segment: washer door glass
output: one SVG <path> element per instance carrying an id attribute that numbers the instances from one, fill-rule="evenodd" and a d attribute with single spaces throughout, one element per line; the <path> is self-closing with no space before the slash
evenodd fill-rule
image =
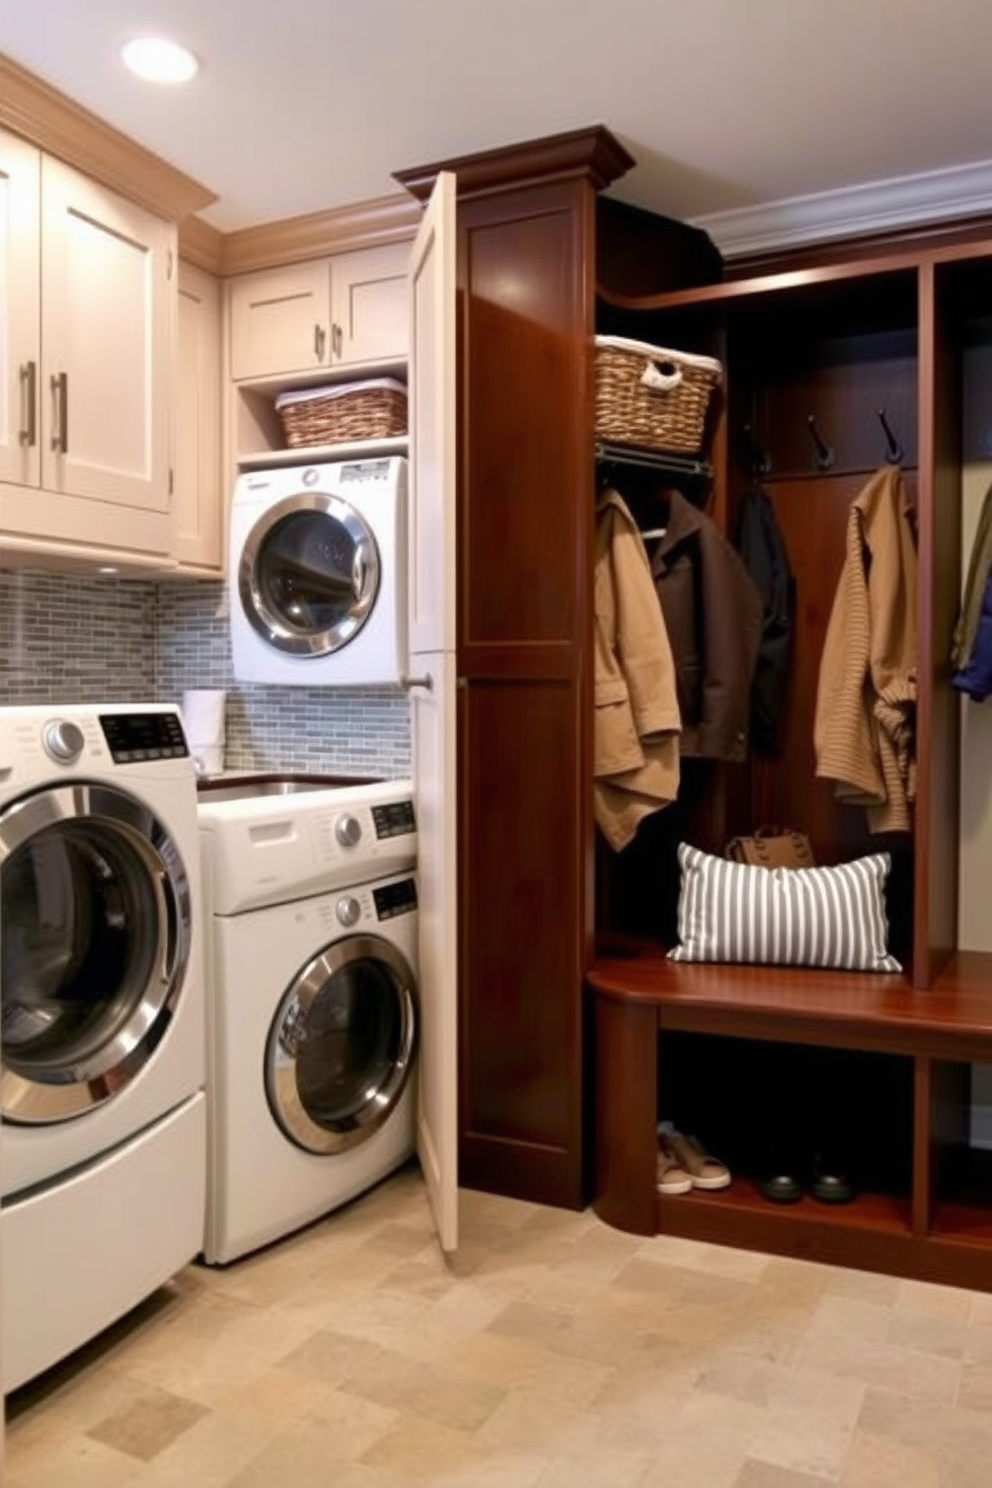
<path id="1" fill-rule="evenodd" d="M 270 1107 L 284 1133 L 305 1150 L 320 1154 L 338 1153 L 368 1138 L 393 1112 L 409 1077 L 415 1050 L 417 1023 L 416 992 L 411 968 L 398 949 L 378 936 L 356 935 L 331 946 L 307 965 L 282 999 L 269 1035 L 266 1056 L 266 1086 Z"/>
<path id="2" fill-rule="evenodd" d="M 188 960 L 191 924 L 188 880 L 178 850 L 157 818 L 134 797 L 109 787 L 77 783 L 24 798 L 0 815 L 0 1035 L 0 1103 L 4 1119 L 25 1123 L 48 1123 L 79 1115 L 115 1095 L 136 1077 L 159 1044 L 174 1015 Z"/>
<path id="3" fill-rule="evenodd" d="M 346 501 L 326 494 L 300 494 L 276 503 L 252 529 L 243 547 L 239 567 L 239 593 L 244 610 L 254 629 L 278 651 L 302 657 L 323 657 L 348 644 L 367 622 L 378 592 L 380 568 L 376 538 L 360 514 Z"/>

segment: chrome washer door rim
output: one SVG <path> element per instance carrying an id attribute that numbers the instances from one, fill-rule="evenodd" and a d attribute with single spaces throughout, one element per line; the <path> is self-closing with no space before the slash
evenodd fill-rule
<path id="1" fill-rule="evenodd" d="M 393 944 L 376 935 L 358 934 L 336 941 L 308 962 L 281 999 L 269 1032 L 265 1055 L 265 1081 L 270 1110 L 284 1133 L 304 1150 L 321 1156 L 342 1152 L 366 1140 L 393 1114 L 410 1076 L 417 1045 L 419 1013 L 415 979 L 408 961 Z M 329 1127 L 316 1122 L 303 1105 L 298 1089 L 294 1039 L 283 1034 L 301 1026 L 318 996 L 335 975 L 351 964 L 370 959 L 386 967 L 399 1003 L 401 1026 L 400 1048 L 385 1081 L 371 1093 L 362 1109 Z"/>
<path id="2" fill-rule="evenodd" d="M 275 503 L 250 529 L 242 547 L 238 571 L 238 591 L 245 616 L 258 635 L 280 653 L 307 658 L 327 656 L 347 645 L 363 627 L 371 614 L 380 587 L 380 565 L 378 549 L 372 530 L 358 511 L 342 498 L 324 493 L 298 493 Z M 305 630 L 291 626 L 267 603 L 260 580 L 260 564 L 265 543 L 277 526 L 289 517 L 308 513 L 317 514 L 340 523 L 354 544 L 356 558 L 354 599 L 347 612 L 335 625 L 316 630 Z"/>
<path id="3" fill-rule="evenodd" d="M 164 825 L 147 806 L 127 792 L 105 783 L 79 780 L 63 786 L 49 787 L 17 800 L 0 813 L 0 882 L 6 862 L 41 832 L 74 822 L 91 823 L 120 837 L 145 872 L 158 919 L 153 932 L 155 944 L 149 976 L 128 1017 L 92 1053 L 76 1060 L 58 1061 L 26 1072 L 15 1067 L 11 1053 L 0 1050 L 0 1110 L 4 1119 L 19 1124 L 50 1124 L 82 1115 L 127 1088 L 152 1057 L 172 1021 L 184 984 L 190 953 L 192 917 L 189 879 L 180 852 Z"/>

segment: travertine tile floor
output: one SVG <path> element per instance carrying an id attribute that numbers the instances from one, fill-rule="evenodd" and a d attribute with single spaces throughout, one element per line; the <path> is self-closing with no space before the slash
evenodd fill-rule
<path id="1" fill-rule="evenodd" d="M 465 1192 L 462 1196 L 463 1247 L 449 1269 L 434 1242 L 419 1172 L 412 1166 L 346 1209 L 262 1254 L 219 1271 L 195 1266 L 81 1354 L 8 1400 L 7 1488 L 427 1488 L 826 1488 L 988 1488 L 992 1481 L 992 1297 L 660 1237 L 644 1241 L 611 1230 L 589 1213 L 567 1213 Z"/>

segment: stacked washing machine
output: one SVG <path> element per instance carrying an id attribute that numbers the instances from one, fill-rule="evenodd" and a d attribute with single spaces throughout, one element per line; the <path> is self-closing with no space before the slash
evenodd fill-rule
<path id="1" fill-rule="evenodd" d="M 329 1212 L 375 1184 L 409 1158 L 415 1146 L 415 1061 L 418 1041 L 416 827 L 410 781 L 324 785 L 307 782 L 225 782 L 200 796 L 199 820 L 208 970 L 208 1191 L 204 1257 L 210 1263 L 228 1263 Z"/>

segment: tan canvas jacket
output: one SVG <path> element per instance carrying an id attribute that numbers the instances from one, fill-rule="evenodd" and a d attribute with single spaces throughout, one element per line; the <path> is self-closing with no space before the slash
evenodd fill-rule
<path id="1" fill-rule="evenodd" d="M 867 807 L 869 829 L 874 832 L 910 830 L 910 804 L 915 794 L 915 714 L 917 691 L 917 650 L 916 617 L 918 570 L 912 507 L 900 470 L 889 466 L 875 474 L 852 504 L 848 522 L 845 561 L 828 625 L 820 669 L 814 723 L 816 775 L 836 780 L 839 799 Z"/>
<path id="2" fill-rule="evenodd" d="M 612 848 L 619 850 L 630 842 L 644 816 L 671 803 L 677 797 L 679 781 L 679 717 L 673 659 L 659 601 L 654 587 L 644 546 L 630 512 L 617 491 L 606 491 L 598 502 L 594 583 L 595 631 L 594 804 L 596 819 Z"/>

